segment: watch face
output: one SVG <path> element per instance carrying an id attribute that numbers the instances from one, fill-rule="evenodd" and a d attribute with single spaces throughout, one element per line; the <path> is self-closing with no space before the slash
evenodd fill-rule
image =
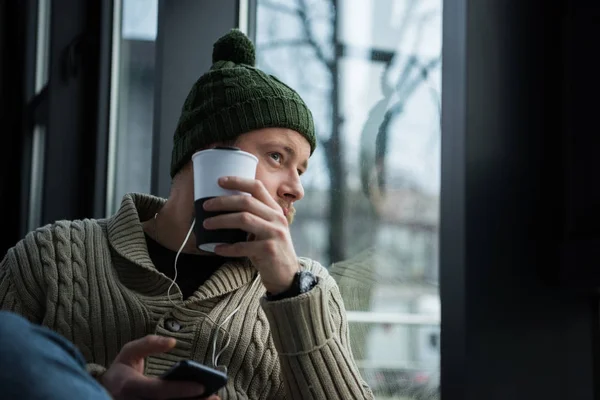
<path id="1" fill-rule="evenodd" d="M 300 293 L 305 293 L 311 290 L 315 285 L 317 281 L 315 277 L 311 272 L 307 271 L 299 271 L 297 274 L 297 282 L 298 288 Z"/>

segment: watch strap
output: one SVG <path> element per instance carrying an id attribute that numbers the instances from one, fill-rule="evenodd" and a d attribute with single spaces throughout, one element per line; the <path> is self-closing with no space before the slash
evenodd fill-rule
<path id="1" fill-rule="evenodd" d="M 298 271 L 294 276 L 293 282 L 289 289 L 283 292 L 273 295 L 267 292 L 266 298 L 270 301 L 276 301 L 294 297 L 305 293 L 309 291 L 318 283 L 318 279 L 309 271 Z"/>

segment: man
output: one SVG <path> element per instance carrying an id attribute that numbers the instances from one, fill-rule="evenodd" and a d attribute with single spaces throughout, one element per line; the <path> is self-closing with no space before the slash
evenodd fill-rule
<path id="1" fill-rule="evenodd" d="M 294 215 L 293 204 L 304 196 L 300 178 L 316 145 L 312 115 L 298 94 L 283 83 L 254 67 L 254 47 L 247 37 L 235 29 L 214 43 L 213 67 L 194 84 L 184 104 L 175 134 L 171 169 L 172 187 L 168 200 L 140 194 L 126 195 L 117 214 L 105 220 L 61 221 L 32 232 L 7 253 L 0 267 L 0 308 L 13 311 L 56 332 L 75 344 L 87 362 L 86 368 L 113 397 L 150 399 L 198 396 L 204 389 L 188 382 L 177 384 L 156 378 L 177 361 L 189 358 L 211 367 L 225 367 L 230 381 L 218 394 L 222 399 L 370 399 L 373 395 L 360 376 L 351 353 L 344 307 L 336 284 L 324 268 L 314 261 L 297 258 L 288 227 Z M 231 144 L 258 157 L 256 180 L 224 176 L 218 183 L 224 188 L 246 192 L 252 195 L 220 197 L 205 203 L 205 210 L 230 212 L 202 221 L 206 229 L 239 228 L 249 233 L 250 241 L 217 247 L 214 255 L 203 254 L 195 247 L 193 238 L 185 241 L 194 213 L 192 154 L 198 150 Z M 6 350 L 5 339 L 0 339 L 0 349 Z"/>

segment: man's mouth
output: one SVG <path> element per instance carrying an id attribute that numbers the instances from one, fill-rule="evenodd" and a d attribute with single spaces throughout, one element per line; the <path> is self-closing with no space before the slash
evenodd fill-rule
<path id="1" fill-rule="evenodd" d="M 278 202 L 278 204 L 281 208 L 285 216 L 286 214 L 286 217 L 289 213 L 292 206 L 290 203 Z"/>
<path id="2" fill-rule="evenodd" d="M 293 205 L 289 204 L 285 205 L 280 205 L 281 207 L 284 214 L 290 225 L 293 221 L 295 216 L 296 211 Z"/>

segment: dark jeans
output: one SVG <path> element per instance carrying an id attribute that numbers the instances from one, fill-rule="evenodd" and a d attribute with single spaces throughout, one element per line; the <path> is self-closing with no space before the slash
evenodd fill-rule
<path id="1" fill-rule="evenodd" d="M 14 313 L 0 311 L 0 399 L 76 399 L 107 400 L 111 398 L 96 380 L 87 373 L 83 356 L 69 341 L 46 328 L 34 325 Z"/>

